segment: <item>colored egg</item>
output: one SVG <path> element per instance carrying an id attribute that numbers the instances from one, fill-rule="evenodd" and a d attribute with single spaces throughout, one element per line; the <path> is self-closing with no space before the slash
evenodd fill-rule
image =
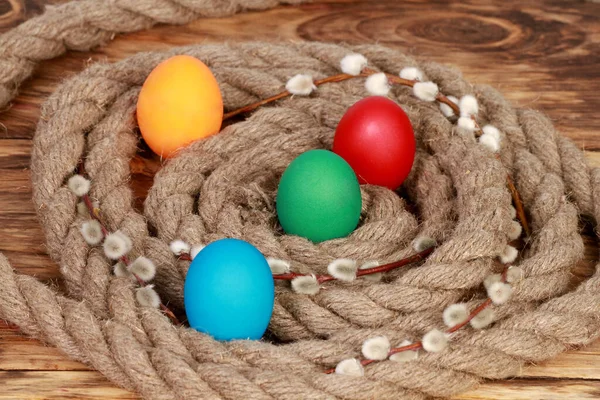
<path id="1" fill-rule="evenodd" d="M 333 145 L 333 151 L 349 163 L 355 172 L 361 184 L 365 183 L 387 187 L 393 190 L 398 189 L 410 173 L 414 160 L 416 147 L 414 132 L 408 117 L 401 107 L 387 97 L 373 96 L 362 99 L 349 108 L 344 115 L 336 128 Z"/>
<path id="2" fill-rule="evenodd" d="M 274 282 L 270 268 L 264 256 L 252 245 L 244 241 L 236 239 L 222 239 L 209 244 L 196 255 L 189 268 L 184 285 L 184 301 L 185 309 L 190 326 L 198 331 L 206 333 L 218 340 L 250 339 L 255 340 L 260 339 L 268 327 L 274 304 Z"/>
<path id="3" fill-rule="evenodd" d="M 223 104 L 220 90 L 217 81 L 207 66 L 199 60 L 191 56 L 183 55 L 178 55 L 161 62 L 148 76 L 140 92 L 137 104 L 137 120 L 143 138 L 150 148 L 157 154 L 163 157 L 172 157 L 176 151 L 192 142 L 219 132 L 221 126 L 223 114 Z"/>
<path id="4" fill-rule="evenodd" d="M 280 181 L 276 201 L 276 207 L 279 221 L 284 231 L 288 234 L 304 237 L 316 243 L 332 239 L 345 237 L 355 229 L 359 222 L 362 204 L 360 188 L 356 175 L 346 161 L 334 153 L 326 150 L 310 150 L 300 155 L 292 161 L 283 174 Z"/>

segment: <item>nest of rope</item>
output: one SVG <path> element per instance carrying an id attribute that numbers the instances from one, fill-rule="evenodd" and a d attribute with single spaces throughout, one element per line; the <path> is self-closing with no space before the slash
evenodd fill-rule
<path id="1" fill-rule="evenodd" d="M 517 373 L 523 362 L 544 360 L 572 346 L 589 342 L 598 332 L 596 276 L 568 294 L 571 267 L 584 256 L 578 223 L 580 214 L 593 217 L 597 174 L 587 168 L 579 149 L 555 132 L 549 121 L 536 112 L 514 109 L 493 88 L 468 84 L 457 71 L 432 63 L 421 63 L 394 50 L 377 46 L 346 47 L 319 43 L 250 43 L 237 45 L 203 45 L 156 53 L 142 53 L 113 65 L 95 65 L 63 84 L 44 105 L 34 144 L 32 165 L 34 196 L 51 256 L 60 264 L 69 298 L 47 292 L 61 308 L 52 314 L 60 339 L 29 329 L 77 358 L 89 363 L 120 385 L 137 390 L 146 398 L 277 398 L 414 399 L 450 395 L 466 390 L 484 378 L 501 379 Z M 140 213 L 133 208 L 129 162 L 136 153 L 139 139 L 135 124 L 135 107 L 138 91 L 150 71 L 161 61 L 175 54 L 191 54 L 208 65 L 219 81 L 226 112 L 280 93 L 291 76 L 301 73 L 320 79 L 340 73 L 340 60 L 352 52 L 364 55 L 373 69 L 396 75 L 405 67 L 418 67 L 424 80 L 435 82 L 443 93 L 458 98 L 471 94 L 478 99 L 478 112 L 472 117 L 477 126 L 492 125 L 499 130 L 499 153 L 481 144 L 472 130 L 466 129 L 436 103 L 417 98 L 409 86 L 393 85 L 388 95 L 409 114 L 418 143 L 414 169 L 400 192 L 364 184 L 361 223 L 350 236 L 317 244 L 282 232 L 277 222 L 274 201 L 280 176 L 293 158 L 310 149 L 331 148 L 335 128 L 346 109 L 367 94 L 363 77 L 321 85 L 309 96 L 287 98 L 259 109 L 210 138 L 193 143 L 161 167 Z M 89 219 L 66 182 L 82 170 L 90 181 L 89 202 L 109 233 L 118 232 L 130 239 L 127 255 L 131 261 L 143 256 L 157 267 L 152 283 L 163 304 L 181 316 L 184 279 L 190 260 L 172 252 L 172 242 L 202 245 L 224 237 L 242 238 L 291 271 L 309 276 L 327 274 L 331 263 L 341 259 L 361 265 L 374 262 L 384 264 L 409 257 L 428 243 L 438 244 L 426 260 L 371 279 L 333 280 L 322 284 L 316 294 L 297 293 L 287 281 L 278 282 L 268 340 L 220 342 L 187 327 L 174 325 L 162 311 L 137 303 L 138 281 L 115 275 L 115 261 L 108 258 L 100 245 L 89 245 L 80 228 Z M 353 363 L 344 373 L 325 374 L 345 360 L 362 360 L 367 339 L 383 337 L 392 348 L 417 343 L 429 332 L 446 332 L 444 309 L 457 304 L 471 312 L 487 301 L 485 319 L 438 338 L 448 344 L 438 351 L 411 350 L 410 357 L 383 358 L 360 368 Z M 513 242 L 519 232 L 507 176 L 514 182 L 525 207 L 532 234 L 519 243 Z M 510 277 L 510 300 L 488 302 L 489 283 L 506 283 L 509 264 L 519 267 Z"/>

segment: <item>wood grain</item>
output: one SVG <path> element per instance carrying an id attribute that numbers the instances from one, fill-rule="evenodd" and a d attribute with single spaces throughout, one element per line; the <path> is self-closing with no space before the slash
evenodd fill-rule
<path id="1" fill-rule="evenodd" d="M 561 132 L 570 137 L 583 149 L 591 165 L 600 166 L 600 139 L 597 134 L 600 124 L 597 114 L 600 103 L 600 4 L 592 2 L 547 0 L 511 0 L 498 2 L 467 0 L 456 4 L 444 1 L 335 0 L 292 7 L 281 7 L 270 11 L 244 14 L 222 19 L 204 19 L 182 27 L 160 26 L 148 31 L 119 36 L 107 46 L 88 53 L 75 53 L 44 63 L 34 77 L 26 83 L 11 108 L 0 113 L 0 249 L 19 271 L 50 281 L 59 278 L 58 269 L 46 254 L 41 230 L 35 216 L 28 170 L 32 138 L 39 114 L 40 105 L 62 80 L 79 72 L 91 62 L 119 60 L 138 52 L 198 43 L 246 40 L 312 40 L 354 43 L 380 43 L 422 58 L 457 66 L 471 82 L 489 84 L 501 90 L 515 105 L 539 109 L 547 113 Z M 57 350 L 20 335 L 17 328 L 0 322 L 0 399 L 134 399 L 135 395 L 113 386 L 98 373 L 61 355 Z M 525 367 L 517 379 L 499 382 L 490 382 L 456 399 L 600 399 L 600 340 L 584 349 L 570 351 L 540 365 Z M 66 0 L 0 0 L 0 33 L 43 11 L 44 5 L 61 3 Z M 143 152 L 132 162 L 133 184 L 139 207 L 159 163 L 147 152 Z M 575 281 L 590 276 L 598 259 L 597 241 L 590 233 L 586 240 L 586 259 L 574 268 Z"/>
<path id="2" fill-rule="evenodd" d="M 136 395 L 127 391 L 113 386 L 97 372 L 89 371 L 0 371 L 0 386 L 2 390 L 0 394 L 0 399 L 22 400 L 55 399 L 103 399 L 107 400 L 122 399 L 139 399 Z"/>
<path id="3" fill-rule="evenodd" d="M 521 400 L 573 400 L 596 399 L 600 398 L 600 382 L 596 381 L 577 380 L 546 380 L 524 379 L 517 379 L 505 382 L 495 382 L 484 384 L 477 389 L 455 398 L 457 400 L 502 399 Z"/>

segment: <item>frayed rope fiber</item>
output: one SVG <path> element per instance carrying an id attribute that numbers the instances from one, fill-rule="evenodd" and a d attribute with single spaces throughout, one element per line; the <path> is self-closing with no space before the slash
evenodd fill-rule
<path id="1" fill-rule="evenodd" d="M 548 119 L 534 111 L 512 108 L 494 88 L 469 85 L 457 71 L 433 63 L 419 62 L 395 50 L 373 45 L 348 47 L 322 43 L 245 43 L 204 45 L 140 54 L 114 64 L 96 64 L 62 84 L 44 105 L 34 141 L 32 160 L 33 199 L 46 236 L 48 252 L 59 264 L 69 292 L 66 296 L 30 277 L 15 274 L 5 258 L 0 256 L 0 317 L 18 325 L 24 333 L 49 342 L 73 358 L 91 365 L 118 385 L 137 391 L 147 399 L 383 399 L 445 397 L 470 389 L 482 379 L 502 379 L 518 373 L 523 363 L 543 361 L 571 347 L 588 343 L 600 335 L 600 271 L 569 293 L 570 268 L 583 257 L 583 242 L 578 228 L 579 214 L 598 220 L 600 216 L 600 171 L 586 167 L 582 152 L 555 131 Z M 278 179 L 291 160 L 308 149 L 330 148 L 336 125 L 347 108 L 368 94 L 363 78 L 321 85 L 308 97 L 294 96 L 257 110 L 243 121 L 227 126 L 220 134 L 192 144 L 158 171 L 141 215 L 133 209 L 129 165 L 138 145 L 134 111 L 139 88 L 155 65 L 174 54 L 189 54 L 207 63 L 219 81 L 227 112 L 282 92 L 290 78 L 301 73 L 319 79 L 339 73 L 340 60 L 350 53 L 364 54 L 372 68 L 392 74 L 414 66 L 444 93 L 459 98 L 472 93 L 478 101 L 477 122 L 497 127 L 502 141 L 498 156 L 443 114 L 438 105 L 415 97 L 409 87 L 392 87 L 388 95 L 408 112 L 417 136 L 417 156 L 412 173 L 405 185 L 407 201 L 386 188 L 364 185 L 361 225 L 349 237 L 315 244 L 301 238 L 284 235 L 278 230 L 274 202 Z M 175 325 L 159 310 L 137 304 L 135 283 L 128 277 L 115 277 L 113 265 L 101 248 L 87 243 L 80 228 L 85 219 L 78 211 L 78 198 L 68 184 L 82 159 L 90 183 L 89 196 L 96 201 L 109 232 L 119 231 L 131 239 L 130 259 L 144 256 L 155 264 L 154 288 L 166 304 L 181 309 L 184 278 L 190 263 L 175 256 L 169 245 L 174 241 L 201 245 L 223 237 L 239 237 L 258 247 L 268 257 L 285 261 L 294 272 L 324 274 L 333 260 L 348 258 L 358 263 L 395 261 L 414 253 L 413 240 L 432 237 L 439 245 L 419 267 L 388 272 L 382 281 L 327 282 L 328 288 L 313 295 L 295 293 L 285 282 L 277 283 L 275 307 L 269 330 L 273 341 L 219 342 L 190 328 Z M 496 261 L 514 237 L 514 211 L 505 178 L 509 172 L 525 204 L 533 233 L 518 263 L 519 277 L 508 302 L 493 306 L 494 324 L 481 330 L 468 327 L 455 333 L 442 351 L 411 356 L 405 365 L 389 359 L 364 367 L 348 361 L 340 367 L 355 374 L 324 374 L 344 360 L 359 358 L 366 338 L 385 337 L 392 345 L 415 340 L 444 326 L 443 311 L 453 303 L 465 302 L 470 306 L 487 298 L 483 280 L 500 270 Z M 34 26 L 45 32 L 56 17 L 53 11 L 0 37 L 3 44 L 30 33 Z M 188 2 L 175 9 L 165 8 L 175 3 L 161 1 L 134 2 L 163 6 L 163 22 L 181 23 L 187 7 L 223 2 Z M 68 3 L 62 12 L 109 13 L 122 2 L 83 2 Z M 4 86 L 13 87 L 31 72 L 27 63 Z M 155 19 L 145 15 L 130 31 L 148 27 Z M 277 3 L 253 1 L 251 8 L 267 8 Z M 12 54 L 18 62 L 17 45 L 1 49 Z M 52 58 L 62 50 L 36 58 Z M 240 2 L 221 15 L 242 7 Z M 428 347 L 446 338 L 427 341 Z"/>

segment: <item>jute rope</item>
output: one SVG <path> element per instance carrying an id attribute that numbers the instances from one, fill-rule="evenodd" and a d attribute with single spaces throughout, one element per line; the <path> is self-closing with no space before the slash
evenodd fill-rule
<path id="1" fill-rule="evenodd" d="M 30 277 L 15 275 L 5 258 L 0 258 L 0 316 L 20 326 L 24 333 L 46 340 L 77 360 L 88 363 L 122 387 L 136 390 L 147 398 L 294 399 L 298 398 L 411 399 L 450 395 L 469 389 L 483 378 L 501 379 L 516 374 L 524 361 L 540 362 L 572 346 L 586 344 L 600 335 L 600 273 L 568 293 L 570 267 L 584 256 L 578 221 L 580 214 L 597 221 L 600 214 L 600 172 L 588 168 L 579 149 L 557 133 L 547 119 L 534 111 L 514 109 L 492 88 L 467 84 L 457 72 L 436 64 L 419 62 L 379 45 L 348 47 L 319 43 L 250 43 L 234 45 L 204 45 L 136 55 L 115 65 L 97 64 L 61 85 L 44 105 L 34 142 L 32 165 L 34 200 L 46 236 L 49 253 L 59 264 L 69 292 L 68 298 Z M 280 92 L 288 78 L 300 72 L 319 78 L 337 73 L 340 59 L 352 51 L 365 55 L 373 68 L 395 74 L 404 66 L 417 66 L 447 94 L 459 97 L 473 92 L 480 102 L 479 122 L 493 124 L 503 132 L 500 160 L 441 114 L 436 104 L 419 102 L 407 88 L 395 87 L 390 96 L 407 110 L 417 134 L 418 152 L 415 167 L 406 185 L 406 199 L 417 207 L 417 216 L 395 192 L 372 186 L 363 186 L 363 215 L 360 227 L 348 238 L 314 244 L 278 231 L 273 201 L 279 176 L 296 155 L 313 148 L 330 148 L 336 123 L 351 104 L 366 95 L 361 78 L 322 86 L 309 98 L 291 98 L 258 110 L 243 121 L 226 127 L 220 134 L 189 146 L 158 171 L 141 215 L 132 208 L 129 161 L 136 152 L 135 103 L 140 86 L 154 66 L 174 54 L 191 54 L 206 63 L 218 78 L 227 111 Z M 419 268 L 389 273 L 384 282 L 331 282 L 314 297 L 292 292 L 287 284 L 278 285 L 270 333 L 279 343 L 244 341 L 222 343 L 188 328 L 174 326 L 157 310 L 138 306 L 131 280 L 111 276 L 112 264 L 99 249 L 85 243 L 78 228 L 83 220 L 76 212 L 77 197 L 64 185 L 82 158 L 92 183 L 90 196 L 97 200 L 110 231 L 121 230 L 133 240 L 132 256 L 145 255 L 158 265 L 156 288 L 171 306 L 181 306 L 183 281 L 189 262 L 178 260 L 168 248 L 173 239 L 205 244 L 221 237 L 238 237 L 255 244 L 265 255 L 287 260 L 295 271 L 322 273 L 330 261 L 339 257 L 386 262 L 409 255 L 414 237 L 430 236 L 441 244 Z M 512 176 L 525 203 L 533 233 L 518 265 L 525 272 L 509 303 L 495 308 L 496 322 L 486 330 L 463 329 L 454 336 L 449 347 L 441 353 L 422 353 L 419 358 L 401 366 L 390 360 L 367 366 L 364 378 L 322 373 L 345 358 L 356 357 L 365 338 L 384 334 L 394 343 L 418 338 L 429 329 L 442 326 L 441 313 L 446 306 L 461 300 L 473 305 L 485 297 L 481 282 L 498 268 L 494 260 L 507 244 L 513 211 L 505 183 L 507 172 Z"/>

